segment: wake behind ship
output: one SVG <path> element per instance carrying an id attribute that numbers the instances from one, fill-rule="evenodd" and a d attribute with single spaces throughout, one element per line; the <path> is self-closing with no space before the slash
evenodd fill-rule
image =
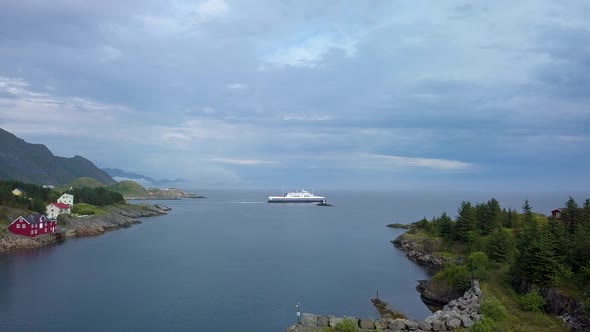
<path id="1" fill-rule="evenodd" d="M 292 192 L 287 193 L 280 196 L 268 196 L 268 203 L 304 203 L 323 202 L 325 201 L 325 197 L 315 195 L 307 191 L 303 190 L 302 191 Z"/>

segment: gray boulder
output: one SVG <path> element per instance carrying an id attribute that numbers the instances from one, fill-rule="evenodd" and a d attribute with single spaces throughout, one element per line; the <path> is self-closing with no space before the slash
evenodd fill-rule
<path id="1" fill-rule="evenodd" d="M 421 322 L 418 322 L 419 329 L 426 331 L 428 331 L 432 329 L 432 324 L 428 322 L 423 321 L 419 321 Z"/>
<path id="2" fill-rule="evenodd" d="M 318 322 L 318 316 L 313 314 L 307 313 L 302 313 L 301 318 L 301 324 L 304 326 L 317 326 Z"/>
<path id="3" fill-rule="evenodd" d="M 392 320 L 394 321 L 390 321 L 388 325 L 389 329 L 396 331 L 398 330 L 402 330 L 406 329 L 406 327 L 405 323 L 401 320 Z"/>
<path id="4" fill-rule="evenodd" d="M 378 319 L 374 321 L 375 329 L 378 329 L 383 330 L 387 329 L 388 325 L 388 321 L 385 319 Z"/>
<path id="5" fill-rule="evenodd" d="M 446 326 L 444 321 L 437 321 L 439 320 L 432 322 L 432 330 L 437 331 L 447 331 Z"/>
<path id="6" fill-rule="evenodd" d="M 329 327 L 333 327 L 337 324 L 343 321 L 343 318 L 333 316 L 329 316 L 328 319 L 329 323 Z"/>
<path id="7" fill-rule="evenodd" d="M 461 326 L 461 322 L 459 319 L 455 318 L 452 318 L 446 322 L 447 327 L 450 329 L 455 329 L 460 327 Z"/>
<path id="8" fill-rule="evenodd" d="M 408 320 L 403 320 L 403 322 L 406 326 L 408 330 L 417 330 L 418 328 L 418 323 L 414 321 Z"/>
<path id="9" fill-rule="evenodd" d="M 375 322 L 373 318 L 360 318 L 359 323 L 359 327 L 363 329 L 374 329 L 375 327 Z"/>
<path id="10" fill-rule="evenodd" d="M 471 327 L 474 323 L 469 316 L 462 316 L 461 318 L 461 322 L 463 327 L 467 327 L 467 328 Z"/>
<path id="11" fill-rule="evenodd" d="M 329 326 L 329 322 L 328 317 L 324 316 L 319 316 L 318 318 L 317 325 L 321 327 L 327 327 Z"/>

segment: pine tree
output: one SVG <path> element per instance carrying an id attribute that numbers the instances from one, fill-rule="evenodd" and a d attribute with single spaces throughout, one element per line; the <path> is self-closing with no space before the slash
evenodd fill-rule
<path id="1" fill-rule="evenodd" d="M 573 271 L 578 272 L 585 266 L 590 267 L 590 201 L 588 198 L 584 203 L 583 207 L 581 211 L 579 221 L 576 225 L 576 230 L 572 242 L 570 262 Z"/>
<path id="2" fill-rule="evenodd" d="M 512 236 L 509 231 L 505 230 L 501 228 L 496 228 L 491 234 L 487 241 L 486 252 L 490 259 L 499 262 L 505 262 L 510 260 L 514 249 L 514 244 Z"/>
<path id="3" fill-rule="evenodd" d="M 470 234 L 475 228 L 475 211 L 473 207 L 470 202 L 463 201 L 458 211 L 458 215 L 455 227 L 455 239 L 462 241 L 467 241 L 471 238 Z"/>
<path id="4" fill-rule="evenodd" d="M 453 223 L 451 219 L 446 213 L 445 211 L 438 220 L 438 232 L 440 236 L 447 240 L 451 240 L 452 231 Z"/>
<path id="5" fill-rule="evenodd" d="M 573 234 L 575 231 L 577 219 L 579 218 L 580 214 L 580 210 L 578 205 L 574 199 L 570 196 L 567 202 L 566 201 L 565 206 L 561 211 L 561 219 L 566 223 L 569 233 Z"/>
<path id="6" fill-rule="evenodd" d="M 563 264 L 560 257 L 557 252 L 557 243 L 547 227 L 539 228 L 533 217 L 532 212 L 527 199 L 523 207 L 524 226 L 517 239 L 517 248 L 518 252 L 513 267 L 515 274 L 532 283 L 541 286 L 553 286 L 567 270 Z"/>

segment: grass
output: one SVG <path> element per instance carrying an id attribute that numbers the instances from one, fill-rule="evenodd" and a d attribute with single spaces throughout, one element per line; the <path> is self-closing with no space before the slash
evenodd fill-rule
<path id="1" fill-rule="evenodd" d="M 96 206 L 90 204 L 84 203 L 77 203 L 73 206 L 81 212 L 77 215 L 87 215 L 91 214 L 98 215 L 102 215 L 106 213 L 106 211 Z M 89 213 L 92 212 L 94 213 Z"/>
<path id="2" fill-rule="evenodd" d="M 437 252 L 432 253 L 436 256 L 447 258 L 453 258 L 457 256 L 457 255 L 451 252 L 445 251 L 441 251 Z"/>
<path id="3" fill-rule="evenodd" d="M 500 269 L 492 271 L 490 276 L 487 281 L 481 283 L 481 288 L 484 296 L 494 296 L 502 303 L 507 310 L 508 315 L 505 319 L 499 322 L 494 322 L 495 331 L 523 331 L 521 332 L 546 331 L 554 332 L 563 331 L 569 331 L 557 316 L 540 313 L 525 311 L 521 308 L 518 295 L 505 279 L 507 267 L 504 266 Z"/>

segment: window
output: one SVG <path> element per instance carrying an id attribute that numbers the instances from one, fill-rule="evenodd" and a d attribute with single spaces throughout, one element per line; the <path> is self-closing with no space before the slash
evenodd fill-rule
<path id="1" fill-rule="evenodd" d="M 46 229 L 45 227 L 44 232 L 47 233 L 47 228 Z"/>
<path id="2" fill-rule="evenodd" d="M 27 225 L 26 224 L 22 224 L 22 228 L 26 228 Z"/>
<path id="3" fill-rule="evenodd" d="M 31 230 L 31 235 L 35 234 L 34 233 L 34 230 Z"/>
<path id="4" fill-rule="evenodd" d="M 20 224 L 17 223 L 16 226 L 17 229 L 20 228 Z"/>

